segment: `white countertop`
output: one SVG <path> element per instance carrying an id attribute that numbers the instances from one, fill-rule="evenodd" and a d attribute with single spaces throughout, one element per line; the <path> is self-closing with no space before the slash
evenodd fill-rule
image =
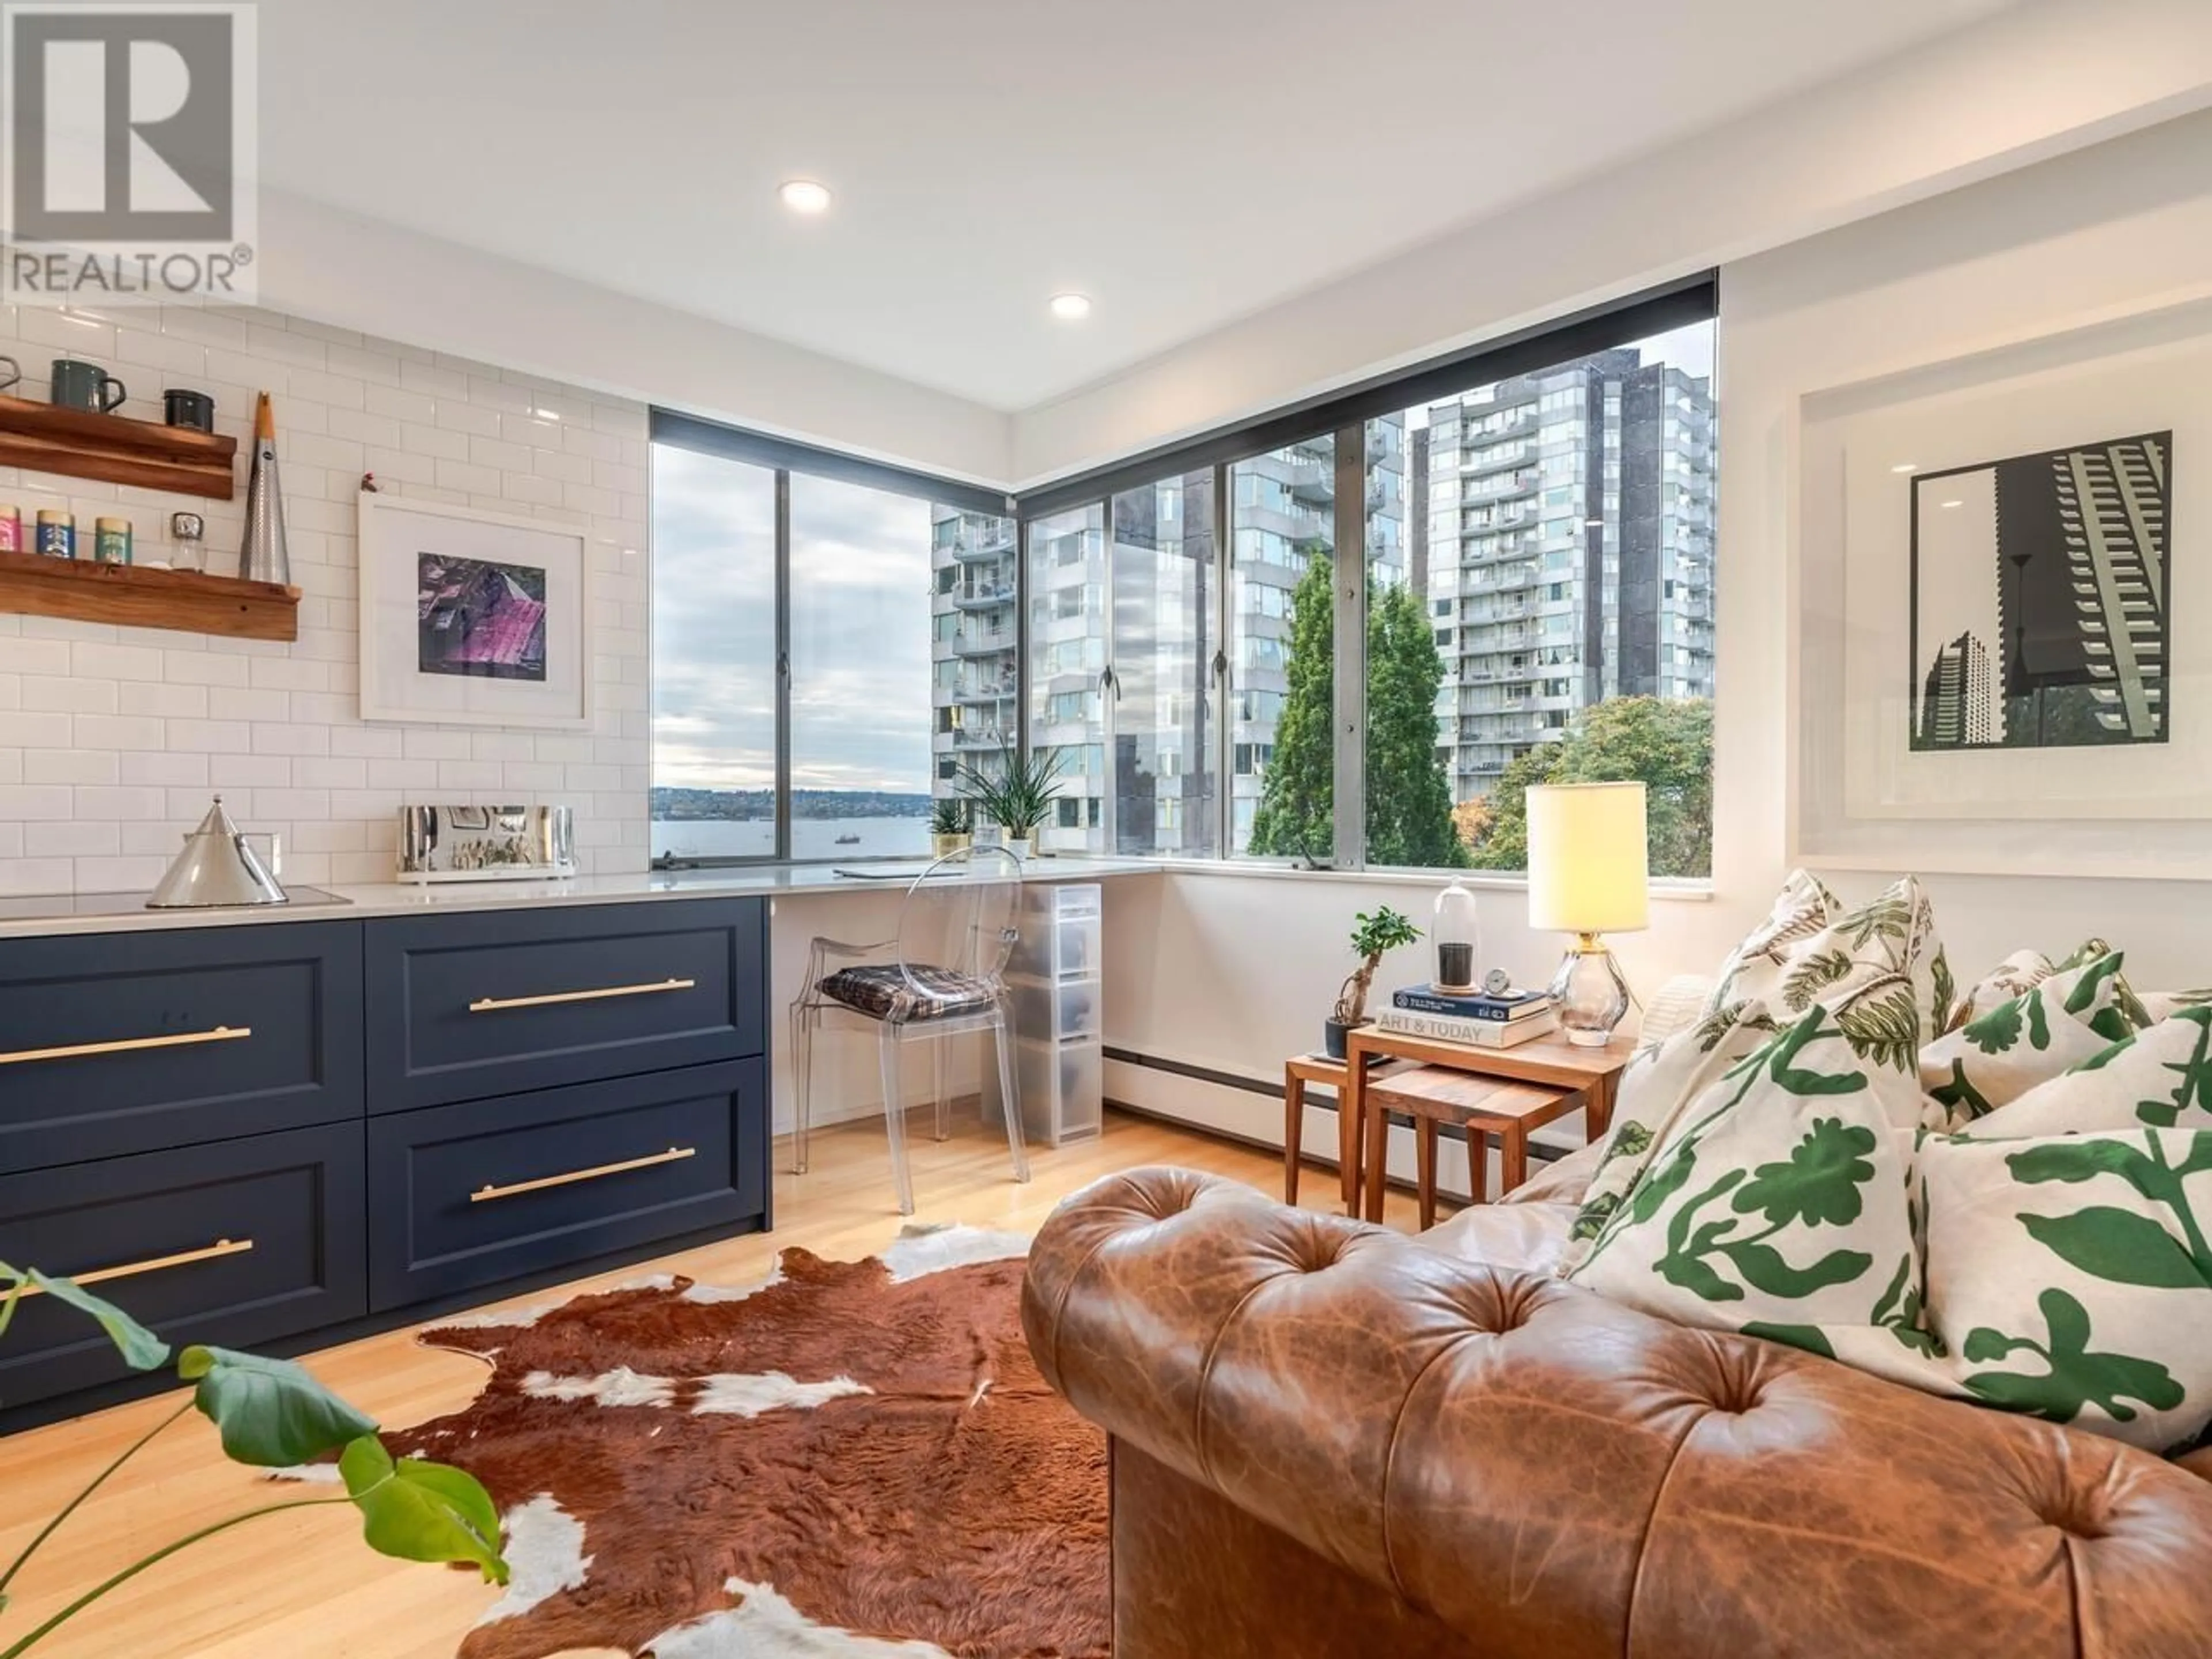
<path id="1" fill-rule="evenodd" d="M 908 873 L 894 878 L 841 876 L 839 868 L 866 869 L 866 864 L 761 865 L 535 881 L 499 880 L 432 884 L 398 883 L 323 887 L 347 903 L 72 915 L 0 921 L 0 939 L 481 911 L 707 897 L 783 896 L 858 893 L 903 894 L 920 860 L 893 866 Z M 1024 866 L 1024 880 L 1050 883 L 1083 881 L 1158 872 L 1164 866 L 1157 861 L 1078 856 L 1034 859 Z"/>

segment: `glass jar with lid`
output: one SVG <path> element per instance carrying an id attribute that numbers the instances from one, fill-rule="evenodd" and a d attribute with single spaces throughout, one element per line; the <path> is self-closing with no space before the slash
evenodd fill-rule
<path id="1" fill-rule="evenodd" d="M 1435 961 L 1432 989 L 1445 994 L 1469 994 L 1479 989 L 1477 966 L 1480 940 L 1478 905 L 1474 895 L 1455 879 L 1439 894 L 1435 903 L 1431 930 Z"/>

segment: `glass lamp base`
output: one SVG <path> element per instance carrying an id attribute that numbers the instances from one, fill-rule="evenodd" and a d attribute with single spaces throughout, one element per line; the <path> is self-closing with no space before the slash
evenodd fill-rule
<path id="1" fill-rule="evenodd" d="M 1571 1044 L 1600 1048 L 1607 1044 L 1632 1004 L 1628 988 L 1612 956 L 1595 934 L 1584 933 L 1565 956 L 1548 990 L 1557 1008 L 1560 1029 Z"/>

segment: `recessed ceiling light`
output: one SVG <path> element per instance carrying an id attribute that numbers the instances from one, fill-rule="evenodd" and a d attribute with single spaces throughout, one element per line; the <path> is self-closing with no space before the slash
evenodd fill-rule
<path id="1" fill-rule="evenodd" d="M 1955 509 L 1963 507 L 1963 501 L 1960 499 L 1945 500 L 1940 504 L 1943 509 Z"/>
<path id="2" fill-rule="evenodd" d="M 1066 321 L 1080 320 L 1089 316 L 1093 304 L 1087 296 L 1079 293 L 1067 292 L 1054 295 L 1049 301 L 1049 309 L 1054 318 Z"/>
<path id="3" fill-rule="evenodd" d="M 826 212 L 831 204 L 832 194 L 827 186 L 811 179 L 796 179 L 784 182 L 779 188 L 778 194 L 784 205 L 793 212 L 805 216 L 817 216 Z"/>
<path id="4" fill-rule="evenodd" d="M 1911 474 L 1917 470 L 1917 464 L 1909 462 L 1894 465 L 1890 470 L 1895 474 Z"/>

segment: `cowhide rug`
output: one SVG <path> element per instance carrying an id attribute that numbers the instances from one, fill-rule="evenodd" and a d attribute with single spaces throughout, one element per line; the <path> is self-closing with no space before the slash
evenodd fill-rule
<path id="1" fill-rule="evenodd" d="M 541 1659 L 572 1648 L 604 1648 L 668 1659 L 1103 1659 L 1109 1650 L 1105 1443 L 1042 1382 L 1018 1328 L 1024 1238 L 953 1228 L 908 1233 L 875 1259 L 845 1264 L 787 1249 L 768 1282 L 747 1290 L 716 1289 L 679 1278 L 576 1298 L 554 1309 L 435 1327 L 420 1340 L 484 1358 L 494 1375 L 467 1409 L 391 1437 L 396 1449 L 458 1464 L 484 1482 L 504 1516 L 512 1584 L 459 1648 L 460 1659 Z"/>

